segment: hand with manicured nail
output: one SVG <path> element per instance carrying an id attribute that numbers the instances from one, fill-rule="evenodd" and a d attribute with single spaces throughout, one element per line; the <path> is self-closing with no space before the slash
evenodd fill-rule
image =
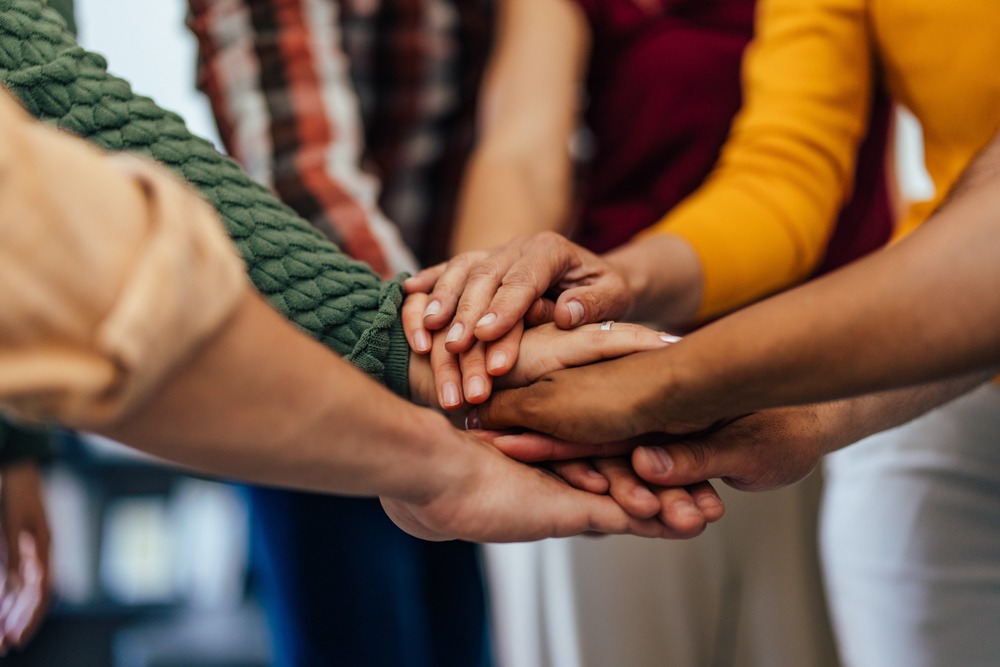
<path id="1" fill-rule="evenodd" d="M 619 272 L 603 259 L 554 232 L 544 232 L 531 236 L 519 237 L 491 252 L 463 252 L 447 262 L 424 270 L 403 283 L 409 295 L 425 294 L 427 298 L 411 303 L 403 326 L 411 342 L 427 337 L 418 332 L 450 331 L 446 341 L 447 349 L 454 353 L 467 351 L 476 340 L 493 343 L 495 349 L 502 349 L 507 357 L 498 375 L 513 367 L 518 353 L 517 340 L 504 338 L 523 319 L 538 321 L 545 316 L 563 329 L 624 316 L 629 310 L 632 298 L 625 280 Z M 555 299 L 545 304 L 546 297 Z"/>
<path id="2" fill-rule="evenodd" d="M 507 388 L 525 386 L 554 371 L 593 363 L 642 351 L 660 349 L 676 341 L 675 337 L 639 325 L 619 322 L 607 331 L 596 324 L 585 325 L 571 330 L 563 330 L 550 323 L 522 331 L 522 325 L 516 325 L 514 331 L 521 342 L 516 362 L 506 375 L 499 377 L 483 369 L 489 368 L 489 357 L 497 351 L 481 341 L 476 341 L 472 348 L 458 355 L 448 352 L 445 331 L 434 332 L 428 362 L 416 356 L 411 363 L 411 386 L 428 387 L 427 379 L 416 377 L 433 372 L 433 395 L 425 398 L 426 402 L 451 410 L 461 407 L 466 403 L 479 404 L 488 399 L 494 387 Z M 416 388 L 413 393 L 421 395 Z"/>

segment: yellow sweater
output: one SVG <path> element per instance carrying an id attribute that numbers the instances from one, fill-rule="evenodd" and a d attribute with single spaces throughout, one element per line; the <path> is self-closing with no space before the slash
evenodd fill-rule
<path id="1" fill-rule="evenodd" d="M 866 129 L 873 79 L 878 67 L 892 97 L 912 111 L 923 126 L 926 166 L 936 188 L 935 201 L 915 208 L 900 226 L 901 232 L 913 228 L 944 197 L 975 153 L 985 145 L 1000 126 L 1000 3 L 994 0 L 761 0 L 758 7 L 757 35 L 746 56 L 744 72 L 745 103 L 715 169 L 703 186 L 651 229 L 650 233 L 675 233 L 687 239 L 699 254 L 705 273 L 705 293 L 699 316 L 718 315 L 806 278 L 820 260 L 838 212 L 851 190 L 857 149 Z"/>

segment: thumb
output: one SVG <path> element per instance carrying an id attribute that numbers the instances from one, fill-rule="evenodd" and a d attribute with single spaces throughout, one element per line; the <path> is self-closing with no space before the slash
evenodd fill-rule
<path id="1" fill-rule="evenodd" d="M 555 314 L 555 323 L 561 328 L 566 329 L 589 323 L 622 317 L 627 313 L 631 305 L 631 296 L 623 280 L 617 275 L 609 274 L 601 277 L 591 284 L 570 288 L 561 293 L 556 303 Z"/>
<path id="2" fill-rule="evenodd" d="M 736 472 L 745 473 L 752 462 L 746 460 L 746 455 L 737 448 L 728 448 L 715 445 L 710 438 L 702 440 L 677 441 L 667 446 L 643 446 L 635 449 L 632 456 L 633 467 L 638 476 L 649 483 L 662 486 L 683 486 L 714 478 L 732 478 Z"/>

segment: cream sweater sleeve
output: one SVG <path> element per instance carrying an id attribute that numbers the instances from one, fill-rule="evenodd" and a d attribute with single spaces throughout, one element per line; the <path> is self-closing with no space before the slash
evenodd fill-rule
<path id="1" fill-rule="evenodd" d="M 135 406 L 232 313 L 247 284 L 242 264 L 211 208 L 192 191 L 159 168 L 128 156 L 106 156 L 76 139 L 31 120 L 5 93 L 0 92 L 0 407 L 15 418 L 56 421 L 84 428 L 113 421 Z"/>

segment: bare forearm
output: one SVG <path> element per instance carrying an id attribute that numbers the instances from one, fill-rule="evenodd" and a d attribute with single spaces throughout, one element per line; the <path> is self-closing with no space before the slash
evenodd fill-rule
<path id="1" fill-rule="evenodd" d="M 723 414 L 789 403 L 812 402 L 925 382 L 1000 364 L 1000 301 L 996 287 L 1000 282 L 1000 189 L 995 186 L 1000 173 L 1000 151 L 996 148 L 981 157 L 966 183 L 932 220 L 904 241 L 829 276 L 728 317 L 689 337 L 663 358 L 663 368 L 691 399 L 692 407 L 709 400 L 710 410 Z"/>
<path id="2" fill-rule="evenodd" d="M 311 339 L 296 331 L 254 293 L 248 292 L 234 318 L 145 404 L 118 423 L 98 428 L 104 433 L 160 457 L 213 474 L 310 490 L 363 495 L 383 494 L 413 499 L 428 493 L 431 480 L 448 475 L 449 465 L 437 455 L 446 448 L 450 429 L 442 417 L 409 404 L 378 385 Z"/>
<path id="3" fill-rule="evenodd" d="M 932 383 L 860 396 L 833 402 L 817 407 L 837 415 L 835 419 L 836 427 L 827 429 L 824 434 L 827 439 L 825 453 L 845 447 L 875 433 L 901 425 L 964 394 L 988 381 L 992 376 L 991 372 L 980 371 L 974 373 Z"/>
<path id="4" fill-rule="evenodd" d="M 570 190 L 568 168 L 533 166 L 528 156 L 506 155 L 490 155 L 480 151 L 470 163 L 461 198 L 458 219 L 452 240 L 451 250 L 455 254 L 472 250 L 490 249 L 501 245 L 520 235 L 530 235 L 544 231 L 561 231 L 565 228 Z"/>
<path id="5" fill-rule="evenodd" d="M 704 277 L 699 259 L 693 248 L 683 238 L 670 234 L 658 234 L 637 239 L 606 254 L 602 257 L 625 278 L 632 296 L 632 307 L 627 316 L 630 320 L 657 323 L 670 329 L 679 329 L 690 325 L 694 319 L 702 299 L 704 287 Z"/>

